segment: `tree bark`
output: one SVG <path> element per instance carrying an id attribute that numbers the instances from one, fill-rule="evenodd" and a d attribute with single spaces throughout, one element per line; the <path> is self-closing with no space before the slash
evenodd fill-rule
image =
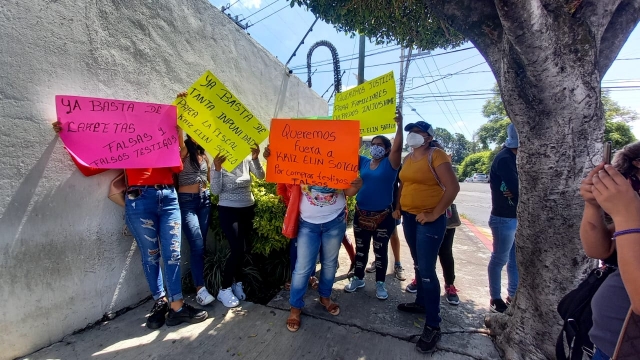
<path id="1" fill-rule="evenodd" d="M 496 343 L 507 359 L 555 359 L 555 341 L 560 331 L 561 321 L 555 309 L 560 299 L 577 285 L 593 265 L 584 254 L 579 238 L 579 227 L 583 204 L 577 190 L 585 174 L 600 161 L 604 126 L 600 87 L 601 79 L 638 21 L 637 1 L 603 2 L 612 7 L 585 0 L 583 7 L 578 6 L 576 16 L 564 7 L 546 4 L 540 1 L 495 0 L 492 10 L 486 0 L 474 2 L 467 0 L 447 1 L 426 1 L 455 29 L 470 39 L 486 59 L 496 77 L 507 113 L 519 132 L 520 142 L 517 158 L 520 181 L 520 201 L 518 207 L 518 228 L 516 236 L 517 261 L 520 272 L 520 282 L 516 300 L 506 315 L 491 318 L 490 327 L 497 332 Z"/>

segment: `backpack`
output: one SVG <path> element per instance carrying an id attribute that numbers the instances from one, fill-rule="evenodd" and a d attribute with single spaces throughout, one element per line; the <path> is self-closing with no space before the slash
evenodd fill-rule
<path id="1" fill-rule="evenodd" d="M 585 280 L 579 284 L 577 288 L 573 290 L 563 297 L 558 306 L 557 310 L 563 321 L 563 327 L 561 332 L 558 337 L 556 345 L 556 358 L 559 360 L 581 360 L 585 351 L 591 355 L 594 346 L 589 337 L 589 331 L 593 325 L 592 318 L 591 300 L 601 285 L 610 274 L 614 272 L 617 268 L 607 265 L 602 266 L 602 267 L 592 270 Z M 568 358 L 565 352 L 565 338 L 569 353 Z"/>

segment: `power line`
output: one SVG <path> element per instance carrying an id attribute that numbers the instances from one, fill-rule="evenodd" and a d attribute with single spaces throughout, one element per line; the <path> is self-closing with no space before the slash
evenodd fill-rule
<path id="1" fill-rule="evenodd" d="M 264 20 L 279 12 L 288 7 L 289 7 L 289 5 L 285 5 L 285 6 L 268 15 L 267 16 L 262 18 L 254 23 L 251 24 L 246 27 L 248 28 L 259 23 Z"/>
<path id="2" fill-rule="evenodd" d="M 405 91 L 405 92 L 408 91 L 414 90 L 421 87 L 425 86 L 448 77 L 476 67 L 482 65 L 486 63 L 484 61 L 483 63 L 479 63 L 470 67 L 467 68 L 451 74 L 448 74 L 442 77 L 432 81 L 412 88 Z"/>
<path id="3" fill-rule="evenodd" d="M 447 121 L 451 126 L 451 127 L 455 132 L 455 127 L 445 112 L 440 103 L 437 99 L 436 102 L 439 108 Z M 416 66 L 422 75 L 424 75 L 422 71 L 418 62 L 416 62 Z M 454 117 L 450 109 L 449 108 L 447 103 L 444 103 L 451 116 Z M 431 90 L 427 83 L 426 85 L 428 86 L 429 90 Z M 436 88 L 440 91 L 437 87 L 437 85 L 436 84 Z M 462 131 L 461 127 L 458 128 Z"/>
<path id="4" fill-rule="evenodd" d="M 459 52 L 475 49 L 474 47 L 466 47 L 468 48 L 457 49 L 441 53 L 435 54 L 431 54 L 427 52 L 423 54 L 414 56 L 412 59 L 418 59 L 424 57 L 445 55 Z M 395 47 L 391 49 L 365 55 L 365 57 L 371 56 L 388 52 L 401 49 L 400 47 Z M 342 63 L 342 61 L 347 61 L 359 58 L 356 56 L 354 58 L 346 59 L 340 59 Z M 330 63 L 322 64 L 316 64 L 316 66 L 325 66 L 330 65 Z M 332 60 L 324 60 L 318 62 L 329 62 Z M 405 60 L 395 61 L 394 63 L 399 63 Z M 297 70 L 296 67 L 293 67 L 294 70 Z M 355 52 L 353 55 L 357 55 Z M 303 66 L 306 68 L 306 65 Z M 474 56 L 480 56 L 479 55 Z M 374 49 L 377 50 L 379 49 Z"/>
<path id="5" fill-rule="evenodd" d="M 325 60 L 317 61 L 316 63 L 312 63 L 312 66 L 318 67 L 321 66 L 329 65 L 333 65 L 333 59 L 329 59 L 331 60 Z M 367 54 L 365 54 L 365 57 L 367 57 L 384 53 L 400 49 L 397 47 L 395 48 L 381 51 L 373 53 Z M 352 61 L 353 60 L 358 59 L 358 55 L 351 58 L 346 58 L 346 56 L 342 58 L 339 58 L 340 62 Z M 292 70 L 296 70 L 305 69 L 307 65 L 296 66 L 292 67 Z M 351 55 L 356 55 L 358 53 L 355 53 Z M 358 39 L 357 37 L 356 40 Z"/>
<path id="6" fill-rule="evenodd" d="M 274 4 L 280 0 L 274 0 L 273 2 L 267 5 L 251 14 L 244 18 L 243 17 L 243 21 L 260 12 Z"/>
<path id="7" fill-rule="evenodd" d="M 455 102 L 452 102 L 453 106 L 457 113 L 460 120 L 467 131 L 472 138 L 473 138 L 473 136 L 471 132 L 466 125 L 455 104 Z M 434 58 L 432 56 L 432 61 L 433 61 L 437 71 L 438 71 L 438 75 L 442 76 L 436 62 Z M 442 80 L 442 83 L 445 88 L 446 91 L 449 92 L 447 85 L 445 80 Z M 426 60 L 423 59 L 423 61 L 426 66 Z M 429 70 L 428 66 L 427 65 L 427 70 Z M 437 88 L 437 82 L 435 85 L 436 85 Z"/>

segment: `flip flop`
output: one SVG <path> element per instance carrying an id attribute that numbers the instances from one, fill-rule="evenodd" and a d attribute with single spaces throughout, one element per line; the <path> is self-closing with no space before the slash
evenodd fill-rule
<path id="1" fill-rule="evenodd" d="M 331 315 L 336 316 L 340 314 L 340 309 L 339 305 L 335 303 L 329 298 L 323 298 L 321 297 L 319 301 L 320 303 Z M 322 299 L 328 299 L 328 304 L 323 303 Z"/>
<path id="2" fill-rule="evenodd" d="M 291 332 L 296 332 L 300 329 L 301 323 L 300 318 L 301 312 L 300 309 L 296 316 L 292 311 L 289 316 L 289 317 L 286 322 L 287 329 Z"/>

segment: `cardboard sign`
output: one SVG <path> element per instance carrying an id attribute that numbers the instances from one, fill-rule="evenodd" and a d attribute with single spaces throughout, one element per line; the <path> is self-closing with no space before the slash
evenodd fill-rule
<path id="1" fill-rule="evenodd" d="M 189 88 L 187 97 L 177 99 L 174 103 L 178 109 L 178 125 L 199 144 L 214 157 L 219 154 L 226 156 L 227 160 L 222 165 L 227 171 L 231 171 L 241 163 L 243 159 L 249 155 L 252 148 L 257 146 L 268 138 L 269 130 L 224 86 L 225 85 L 208 70 Z"/>
<path id="2" fill-rule="evenodd" d="M 106 169 L 153 168 L 178 166 L 181 164 L 176 120 L 177 114 L 175 106 L 170 105 L 64 95 L 55 96 L 57 115 L 63 129 L 60 133 L 61 139 L 70 152 L 75 155 L 80 165 Z"/>
<path id="3" fill-rule="evenodd" d="M 358 172 L 359 124 L 355 121 L 273 119 L 271 125 L 270 148 L 271 154 L 267 163 L 267 182 L 314 185 L 338 189 L 345 189 L 350 187 L 350 183 L 356 178 Z"/>
<path id="4" fill-rule="evenodd" d="M 394 120 L 396 108 L 396 86 L 393 71 L 386 74 L 366 82 L 356 87 L 340 93 L 336 94 L 333 111 L 332 118 L 336 120 L 360 120 L 360 136 L 374 135 L 392 133 L 396 131 L 396 125 Z"/>

